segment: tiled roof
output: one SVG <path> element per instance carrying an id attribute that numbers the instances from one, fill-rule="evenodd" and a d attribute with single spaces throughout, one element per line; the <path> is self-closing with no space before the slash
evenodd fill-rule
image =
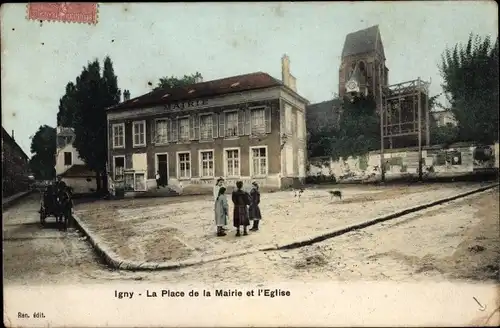
<path id="1" fill-rule="evenodd" d="M 108 110 L 117 110 L 137 108 L 167 104 L 174 102 L 206 97 L 210 97 L 232 93 L 279 86 L 283 86 L 282 82 L 266 73 L 260 72 L 247 74 L 198 83 L 186 86 L 169 89 L 160 89 L 138 97 L 129 100 L 108 108 Z"/>
<path id="2" fill-rule="evenodd" d="M 67 170 L 61 174 L 59 175 L 62 177 L 80 177 L 84 178 L 91 177 L 95 177 L 95 173 L 89 169 L 88 169 L 86 165 L 73 165 Z"/>
<path id="3" fill-rule="evenodd" d="M 308 129 L 313 128 L 313 129 L 318 128 L 322 126 L 328 125 L 332 125 L 337 126 L 339 117 L 341 110 L 341 99 L 334 99 L 327 101 L 308 105 L 306 111 L 306 124 Z"/>
<path id="4" fill-rule="evenodd" d="M 377 25 L 361 30 L 351 33 L 349 33 L 346 37 L 344 45 L 342 52 L 342 57 L 359 54 L 370 52 L 377 50 L 377 41 L 379 37 L 379 29 Z M 383 49 L 380 49 L 382 52 L 383 54 Z"/>
<path id="5" fill-rule="evenodd" d="M 15 148 L 16 148 L 24 159 L 28 161 L 29 157 L 22 149 L 12 137 L 5 129 L 2 125 L 2 136 L 3 142 L 6 142 L 11 144 Z"/>

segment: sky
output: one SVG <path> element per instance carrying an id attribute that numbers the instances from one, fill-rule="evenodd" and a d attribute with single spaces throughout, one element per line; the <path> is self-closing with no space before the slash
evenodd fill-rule
<path id="1" fill-rule="evenodd" d="M 2 126 L 10 133 L 14 130 L 16 140 L 26 153 L 30 154 L 30 138 L 40 126 L 45 124 L 55 127 L 59 101 L 64 94 L 66 83 L 75 80 L 85 65 L 96 58 L 102 62 L 107 54 L 112 58 L 120 89 L 130 89 L 132 98 L 150 92 L 149 82 L 156 84 L 161 76 L 181 76 L 199 71 L 206 81 L 231 76 L 261 71 L 281 79 L 281 56 L 286 53 L 290 57 L 292 74 L 296 77 L 298 93 L 314 103 L 332 99 L 338 91 L 338 72 L 343 44 L 348 33 L 375 25 L 379 25 L 386 56 L 390 84 L 421 78 L 431 82 L 431 95 L 441 92 L 441 79 L 437 66 L 445 48 L 467 40 L 470 33 L 496 38 L 498 27 L 496 2 L 484 1 L 406 2 L 325 2 L 209 3 L 159 3 L 99 4 L 99 22 L 95 25 L 70 23 L 27 21 L 26 16 L 26 4 L 5 4 L 1 6 L 1 80 Z"/>

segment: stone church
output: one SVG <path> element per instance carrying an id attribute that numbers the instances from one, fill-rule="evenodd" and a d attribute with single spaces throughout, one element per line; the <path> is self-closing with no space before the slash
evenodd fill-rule
<path id="1" fill-rule="evenodd" d="M 309 105 L 306 112 L 307 126 L 317 128 L 325 126 L 337 125 L 339 120 L 342 108 L 341 103 L 344 96 L 350 97 L 356 93 L 373 96 L 378 106 L 380 101 L 380 85 L 384 86 L 388 86 L 388 77 L 389 71 L 386 65 L 386 60 L 382 41 L 378 25 L 351 33 L 346 36 L 342 52 L 339 70 L 339 82 L 338 99 L 331 100 Z"/>

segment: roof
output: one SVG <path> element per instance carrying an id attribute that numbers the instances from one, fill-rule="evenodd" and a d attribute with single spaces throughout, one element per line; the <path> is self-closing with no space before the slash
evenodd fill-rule
<path id="1" fill-rule="evenodd" d="M 13 137 L 7 132 L 3 126 L 2 127 L 2 138 L 3 142 L 10 143 L 24 158 L 25 160 L 29 160 L 29 157 L 17 143 Z"/>
<path id="2" fill-rule="evenodd" d="M 119 110 L 145 107 L 150 106 L 162 105 L 180 101 L 184 101 L 197 98 L 208 97 L 232 93 L 279 86 L 284 86 L 283 82 L 266 73 L 260 72 L 253 73 L 193 84 L 182 87 L 155 90 L 149 93 L 129 100 L 108 108 L 107 110 Z"/>
<path id="3" fill-rule="evenodd" d="M 382 45 L 378 25 L 376 25 L 371 27 L 351 33 L 349 33 L 346 37 L 344 45 L 342 52 L 342 57 L 366 53 L 371 52 L 378 50 L 385 56 Z"/>
<path id="4" fill-rule="evenodd" d="M 340 99 L 334 99 L 332 100 L 324 101 L 319 103 L 313 104 L 308 105 L 306 109 L 306 124 L 308 128 L 312 127 L 316 127 L 333 124 L 337 126 L 339 117 L 341 110 L 341 105 L 342 103 Z"/>
<path id="5" fill-rule="evenodd" d="M 77 164 L 72 166 L 67 170 L 61 174 L 59 175 L 62 177 L 79 177 L 84 178 L 91 177 L 95 177 L 95 173 L 89 169 L 88 169 L 86 165 L 83 165 Z"/>

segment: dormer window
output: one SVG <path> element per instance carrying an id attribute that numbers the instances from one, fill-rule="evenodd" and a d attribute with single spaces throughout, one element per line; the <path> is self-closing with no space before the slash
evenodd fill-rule
<path id="1" fill-rule="evenodd" d="M 167 95 L 166 93 L 163 97 L 162 95 L 162 98 L 165 98 L 171 95 L 167 93 Z"/>
<path id="2" fill-rule="evenodd" d="M 231 83 L 231 87 L 235 87 L 239 85 L 240 83 L 241 82 L 237 82 L 232 84 Z"/>
<path id="3" fill-rule="evenodd" d="M 187 92 L 190 94 L 196 92 L 194 91 L 196 90 L 192 89 Z"/>

